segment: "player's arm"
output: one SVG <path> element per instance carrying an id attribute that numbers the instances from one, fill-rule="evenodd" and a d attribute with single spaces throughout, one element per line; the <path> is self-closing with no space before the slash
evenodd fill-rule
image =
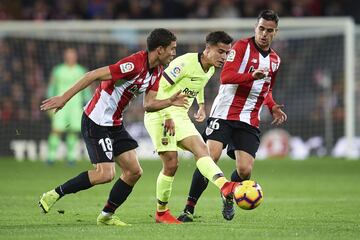
<path id="1" fill-rule="evenodd" d="M 239 84 L 264 78 L 266 75 L 262 69 L 257 69 L 254 71 L 250 73 L 239 73 L 238 71 L 245 54 L 247 43 L 246 43 L 242 41 L 238 41 L 230 52 L 229 54 L 226 62 L 221 73 L 220 80 L 221 78 L 221 84 Z"/>
<path id="2" fill-rule="evenodd" d="M 145 111 L 149 112 L 153 112 L 161 110 L 170 106 L 172 106 L 185 107 L 188 102 L 187 97 L 187 95 L 183 94 L 181 94 L 181 91 L 179 91 L 170 97 L 166 99 L 160 100 L 156 99 L 157 91 L 151 90 L 146 93 L 145 94 L 143 104 Z"/>
<path id="3" fill-rule="evenodd" d="M 195 120 L 198 122 L 203 122 L 205 120 L 206 116 L 205 106 L 204 101 L 204 88 L 202 88 L 198 94 L 196 98 L 198 106 L 199 107 L 197 112 L 194 115 Z"/>
<path id="4" fill-rule="evenodd" d="M 279 125 L 286 121 L 287 120 L 287 116 L 285 112 L 281 109 L 285 106 L 282 104 L 277 104 L 273 98 L 272 91 L 275 81 L 278 70 L 273 74 L 272 79 L 270 86 L 269 91 L 264 101 L 264 106 L 265 104 L 268 108 L 273 117 L 273 120 L 271 124 L 274 124 Z"/>
<path id="5" fill-rule="evenodd" d="M 52 110 L 50 109 L 55 109 L 55 113 L 56 112 L 62 108 L 63 108 L 66 103 L 75 95 L 80 91 L 87 87 L 95 81 L 100 80 L 100 81 L 104 80 L 108 80 L 111 79 L 111 74 L 110 70 L 108 66 L 104 67 L 102 67 L 88 72 L 69 89 L 62 95 L 61 96 L 57 96 L 44 100 L 39 108 L 43 111 Z"/>

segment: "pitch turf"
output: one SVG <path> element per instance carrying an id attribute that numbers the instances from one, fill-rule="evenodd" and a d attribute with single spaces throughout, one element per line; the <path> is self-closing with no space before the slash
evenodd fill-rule
<path id="1" fill-rule="evenodd" d="M 360 161 L 335 160 L 330 158 L 318 159 L 314 158 L 305 161 L 275 160 L 256 162 L 253 178 L 259 182 L 263 188 L 265 197 L 264 202 L 257 209 L 250 211 L 236 209 L 236 217 L 230 223 L 222 218 L 220 197 L 216 187 L 210 186 L 198 205 L 196 222 L 176 226 L 154 224 L 155 188 L 156 178 L 161 166 L 159 161 L 141 161 L 144 172 L 143 176 L 126 203 L 119 209 L 118 214 L 122 220 L 134 225 L 128 228 L 102 227 L 96 226 L 96 218 L 102 208 L 112 184 L 98 186 L 74 195 L 66 196 L 57 203 L 49 214 L 43 215 L 37 205 L 41 193 L 52 188 L 91 166 L 86 160 L 70 168 L 63 163 L 57 163 L 52 168 L 40 163 L 23 162 L 19 163 L 11 159 L 0 159 L 0 239 L 67 239 L 137 239 L 179 239 L 183 240 L 192 239 L 312 239 L 358 239 L 360 232 Z M 194 166 L 193 160 L 182 160 L 174 184 L 170 205 L 172 212 L 178 216 L 185 202 Z M 224 159 L 220 165 L 229 176 L 235 162 Z"/>

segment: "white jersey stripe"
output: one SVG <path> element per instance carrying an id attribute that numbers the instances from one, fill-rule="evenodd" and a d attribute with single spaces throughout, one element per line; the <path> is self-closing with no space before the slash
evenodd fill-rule
<path id="1" fill-rule="evenodd" d="M 240 73 L 244 73 L 245 70 L 248 63 L 248 62 L 250 55 L 250 45 L 248 42 L 247 47 L 242 61 L 238 72 Z"/>

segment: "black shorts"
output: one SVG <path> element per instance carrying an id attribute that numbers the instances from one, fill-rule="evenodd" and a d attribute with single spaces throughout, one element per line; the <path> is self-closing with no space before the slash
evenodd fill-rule
<path id="1" fill-rule="evenodd" d="M 95 164 L 105 162 L 114 162 L 113 158 L 127 151 L 134 149 L 138 147 L 138 143 L 133 139 L 123 126 L 101 126 L 96 124 L 83 112 L 81 130 L 84 141 L 92 164 Z"/>
<path id="2" fill-rule="evenodd" d="M 218 119 L 216 118 L 209 118 L 207 121 L 207 127 L 202 135 L 205 141 L 208 139 L 215 140 L 223 143 L 223 148 L 227 147 L 227 153 L 229 157 L 235 159 L 235 150 L 241 150 L 247 152 L 255 158 L 260 142 L 260 131 L 259 129 L 248 124 L 240 121 Z"/>

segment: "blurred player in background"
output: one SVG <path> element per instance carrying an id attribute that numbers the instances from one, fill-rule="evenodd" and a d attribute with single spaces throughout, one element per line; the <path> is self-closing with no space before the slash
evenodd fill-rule
<path id="1" fill-rule="evenodd" d="M 233 39 L 226 33 L 222 31 L 218 31 L 207 34 L 206 41 L 206 47 L 204 51 L 200 53 L 190 53 L 182 55 L 171 62 L 164 72 L 160 82 L 157 99 L 165 99 L 172 95 L 180 90 L 189 97 L 189 103 L 186 109 L 174 106 L 155 112 L 146 112 L 144 120 L 145 126 L 151 137 L 153 143 L 163 163 L 163 168 L 158 176 L 156 188 L 157 206 L 155 220 L 159 223 L 177 224 L 181 222 L 174 217 L 170 212 L 167 205 L 171 194 L 174 178 L 178 165 L 178 146 L 193 153 L 198 167 L 203 175 L 221 189 L 222 194 L 226 196 L 232 195 L 232 193 L 235 183 L 228 182 L 221 170 L 210 157 L 207 147 L 188 115 L 188 110 L 196 97 L 199 108 L 195 116 L 195 120 L 201 122 L 206 118 L 204 103 L 204 88 L 208 81 L 213 75 L 215 71 L 215 67 L 222 67 L 230 50 Z"/>
<path id="2" fill-rule="evenodd" d="M 86 106 L 83 114 L 81 130 L 88 152 L 91 161 L 95 169 L 83 172 L 52 190 L 43 194 L 39 202 L 40 207 L 46 214 L 58 199 L 66 195 L 90 188 L 95 185 L 110 182 L 115 178 L 115 161 L 122 170 L 121 176 L 115 183 L 111 191 L 107 202 L 97 219 L 97 225 L 107 225 L 126 226 L 130 225 L 121 221 L 117 216 L 113 215 L 117 208 L 126 200 L 142 173 L 135 150 L 138 145 L 125 129 L 123 123 L 123 113 L 131 100 L 144 92 L 144 109 L 149 112 L 159 110 L 173 105 L 175 106 L 184 107 L 187 102 L 186 96 L 177 92 L 165 99 L 155 100 L 160 80 L 163 70 L 163 66 L 169 63 L 174 57 L 176 53 L 176 36 L 166 29 L 154 29 L 147 38 L 147 51 L 140 51 L 122 59 L 114 64 L 96 69 L 87 73 L 72 87 L 62 95 L 45 100 L 41 106 L 41 110 L 60 110 L 72 97 L 95 81 L 100 80 L 101 82 L 93 97 Z"/>
<path id="3" fill-rule="evenodd" d="M 91 92 L 88 88 L 84 90 L 72 98 L 61 111 L 56 114 L 50 113 L 52 122 L 52 129 L 48 139 L 48 150 L 47 163 L 51 165 L 55 160 L 59 144 L 63 135 L 66 134 L 66 144 L 67 148 L 66 155 L 66 159 L 70 165 L 75 162 L 76 149 L 78 141 L 78 135 L 81 129 L 81 123 L 80 121 L 84 105 L 91 97 Z M 88 71 L 82 66 L 77 63 L 77 53 L 75 49 L 71 48 L 67 48 L 64 52 L 64 63 L 58 65 L 52 70 L 50 82 L 48 87 L 47 98 L 63 94 L 68 89 Z"/>
<path id="4" fill-rule="evenodd" d="M 211 156 L 217 163 L 224 147 L 228 146 L 228 155 L 236 160 L 236 167 L 231 176 L 231 181 L 238 182 L 249 179 L 253 168 L 256 153 L 260 143 L 259 119 L 261 107 L 266 104 L 274 118 L 272 124 L 280 124 L 287 120 L 287 116 L 281 109 L 284 105 L 279 105 L 273 100 L 272 91 L 280 64 L 280 58 L 270 46 L 278 30 L 278 16 L 273 10 L 264 10 L 259 15 L 255 27 L 255 36 L 237 41 L 232 48 L 221 73 L 221 85 L 217 96 L 214 101 L 208 121 L 206 130 L 203 135 L 207 142 Z M 197 168 L 194 173 L 186 206 L 183 213 L 177 218 L 184 222 L 193 221 L 193 216 L 195 205 L 208 184 L 208 181 Z M 223 198 L 223 207 L 222 214 L 225 219 L 230 220 L 234 217 L 233 198 Z"/>

